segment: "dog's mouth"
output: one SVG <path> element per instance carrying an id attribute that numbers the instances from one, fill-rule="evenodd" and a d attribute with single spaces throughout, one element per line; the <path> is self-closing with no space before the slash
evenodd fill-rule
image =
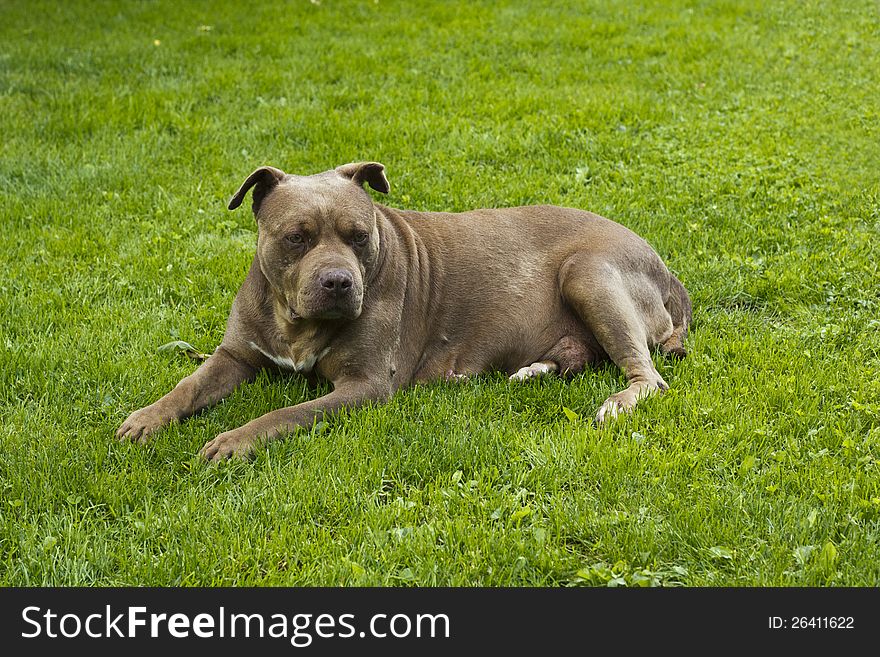
<path id="1" fill-rule="evenodd" d="M 339 319 L 350 320 L 356 319 L 360 314 L 361 310 L 360 307 L 356 308 L 337 306 L 316 310 L 308 314 L 308 319 L 321 320 L 335 320 Z"/>
<path id="2" fill-rule="evenodd" d="M 361 313 L 361 308 L 359 304 L 357 307 L 350 307 L 346 304 L 335 304 L 328 307 L 320 308 L 311 308 L 307 307 L 301 312 L 295 309 L 292 305 L 288 304 L 286 311 L 286 320 L 292 323 L 298 320 L 328 320 L 345 319 L 349 320 L 356 319 Z"/>

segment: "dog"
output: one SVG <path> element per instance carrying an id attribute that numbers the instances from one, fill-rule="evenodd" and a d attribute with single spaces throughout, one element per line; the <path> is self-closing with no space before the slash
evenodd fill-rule
<path id="1" fill-rule="evenodd" d="M 208 461 L 248 455 L 257 447 L 338 410 L 385 400 L 403 386 L 440 379 L 457 380 L 489 370 L 503 370 L 516 382 L 547 374 L 572 375 L 608 359 L 624 370 L 629 386 L 606 399 L 595 416 L 597 424 L 633 409 L 642 397 L 669 388 L 650 360 L 650 348 L 681 358 L 693 310 L 687 290 L 644 240 L 620 224 L 582 210 L 543 205 L 451 213 L 404 211 L 374 203 L 364 184 L 383 194 L 390 190 L 382 163 L 361 161 L 309 176 L 291 175 L 267 165 L 249 175 L 227 205 L 231 211 L 240 206 L 250 189 L 258 233 L 255 257 L 231 308 L 224 338 L 211 357 L 158 401 L 131 414 L 117 431 L 117 438 L 141 442 L 165 425 L 190 416 L 220 401 L 265 368 L 299 373 L 331 382 L 333 390 L 322 397 L 269 413 L 215 437 L 199 451 Z"/>

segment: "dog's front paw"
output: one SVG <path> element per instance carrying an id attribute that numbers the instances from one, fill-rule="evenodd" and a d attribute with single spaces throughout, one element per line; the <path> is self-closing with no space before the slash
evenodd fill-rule
<path id="1" fill-rule="evenodd" d="M 199 454 L 207 460 L 212 461 L 219 461 L 231 457 L 244 458 L 250 455 L 258 442 L 257 437 L 246 433 L 239 429 L 222 433 L 204 445 Z"/>
<path id="2" fill-rule="evenodd" d="M 658 374 L 657 380 L 645 382 L 634 382 L 627 388 L 610 396 L 599 409 L 595 420 L 596 424 L 601 424 L 609 419 L 617 417 L 622 414 L 628 414 L 634 409 L 640 399 L 650 395 L 668 390 L 668 386 Z"/>
<path id="3" fill-rule="evenodd" d="M 147 440 L 148 436 L 162 428 L 174 420 L 169 415 L 154 404 L 135 411 L 122 423 L 115 435 L 117 439 L 143 443 Z"/>
<path id="4" fill-rule="evenodd" d="M 595 419 L 596 425 L 604 423 L 607 419 L 616 418 L 624 409 L 620 403 L 612 397 L 606 400 L 598 410 Z"/>
<path id="5" fill-rule="evenodd" d="M 598 410 L 595 420 L 595 424 L 601 424 L 620 415 L 630 413 L 635 406 L 638 398 L 637 393 L 631 389 L 627 389 L 610 396 L 602 405 Z"/>

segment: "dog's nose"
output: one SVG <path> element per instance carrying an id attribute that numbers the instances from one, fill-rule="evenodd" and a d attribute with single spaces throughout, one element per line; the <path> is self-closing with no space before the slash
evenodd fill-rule
<path id="1" fill-rule="evenodd" d="M 322 273 L 319 278 L 319 282 L 322 288 L 338 297 L 348 292 L 353 287 L 353 276 L 349 271 L 342 269 L 331 269 Z"/>

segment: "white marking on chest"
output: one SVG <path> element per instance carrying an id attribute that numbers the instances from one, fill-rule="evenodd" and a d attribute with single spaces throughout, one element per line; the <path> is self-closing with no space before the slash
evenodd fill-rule
<path id="1" fill-rule="evenodd" d="M 299 372 L 309 372 L 314 368 L 315 364 L 329 352 L 329 347 L 324 349 L 319 353 L 313 353 L 305 354 L 301 360 L 296 362 L 289 357 L 284 357 L 272 354 L 263 349 L 251 340 L 249 344 L 251 348 L 261 353 L 272 361 L 277 365 L 281 367 Z"/>

